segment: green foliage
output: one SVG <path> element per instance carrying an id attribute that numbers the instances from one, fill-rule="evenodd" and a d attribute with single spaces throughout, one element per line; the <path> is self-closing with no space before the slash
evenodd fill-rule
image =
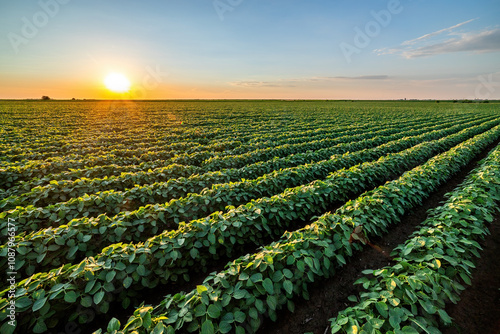
<path id="1" fill-rule="evenodd" d="M 430 160 L 426 163 L 406 173 L 398 179 L 370 191 L 353 201 L 347 203 L 333 214 L 329 213 L 322 216 L 313 224 L 292 233 L 285 233 L 281 240 L 265 247 L 262 251 L 242 257 L 234 261 L 222 272 L 209 275 L 204 282 L 205 289 L 201 293 L 199 288 L 190 292 L 169 296 L 153 310 L 152 317 L 167 318 L 166 323 L 173 325 L 178 329 L 185 326 L 188 330 L 197 328 L 210 318 L 211 324 L 217 319 L 239 312 L 253 316 L 249 321 L 253 332 L 259 328 L 259 314 L 267 315 L 272 319 L 276 317 L 276 312 L 295 295 L 301 295 L 307 299 L 307 284 L 314 282 L 316 277 L 330 277 L 338 267 L 345 265 L 344 257 L 352 256 L 353 248 L 361 248 L 347 241 L 354 226 L 363 225 L 370 235 L 381 235 L 393 223 L 397 223 L 406 210 L 415 207 L 424 198 L 429 196 L 436 187 L 442 184 L 454 173 L 469 162 L 490 143 L 499 137 L 500 125 L 484 134 L 477 136 Z M 388 278 L 383 282 L 384 288 L 388 290 L 387 294 L 379 293 L 380 288 L 373 290 L 382 298 L 375 308 L 388 317 L 390 326 L 409 334 L 416 330 L 409 325 L 401 325 L 409 320 L 408 311 L 399 307 L 405 298 L 412 298 L 403 292 L 398 293 L 402 281 L 388 270 L 381 270 L 373 273 L 378 277 Z M 344 324 L 348 328 L 359 327 L 359 322 L 351 317 L 340 316 L 339 322 L 333 326 L 335 331 L 340 330 Z M 369 332 L 380 329 L 386 323 L 377 317 L 367 322 L 365 329 Z M 444 311 L 439 312 L 431 302 L 421 302 L 422 308 L 433 314 L 438 312 L 442 319 L 448 319 Z M 426 271 L 419 273 L 420 279 L 425 281 L 428 276 Z M 206 307 L 207 313 L 193 311 L 201 306 Z M 374 306 L 375 302 L 360 304 L 364 307 Z M 285 288 L 285 280 L 291 283 L 293 288 Z M 424 292 L 428 294 L 434 291 L 432 285 Z M 439 268 L 438 262 L 432 262 L 431 266 Z M 180 314 L 191 314 L 187 320 Z M 334 265 L 325 265 L 325 258 L 330 262 Z M 217 329 L 226 331 L 225 324 Z M 139 320 L 133 317 L 129 321 L 134 322 Z M 373 282 L 365 281 L 369 287 Z M 210 313 L 210 309 L 218 311 Z"/>
<path id="2" fill-rule="evenodd" d="M 377 328 L 384 332 L 420 333 L 422 331 L 436 334 L 441 324 L 448 325 L 453 322 L 445 310 L 445 302 L 456 303 L 459 299 L 458 295 L 464 288 L 462 284 L 470 284 L 471 270 L 474 266 L 473 259 L 480 255 L 481 245 L 477 242 L 488 233 L 487 225 L 492 222 L 493 214 L 498 211 L 497 203 L 500 199 L 500 148 L 496 148 L 467 178 L 460 186 L 447 195 L 448 199 L 444 204 L 430 211 L 429 216 L 405 243 L 396 247 L 398 263 L 373 273 L 374 277 L 370 278 L 364 277 L 358 281 L 367 291 L 360 294 L 360 303 L 341 312 L 337 317 L 332 319 L 332 333 L 350 330 L 345 318 L 355 322 L 360 331 L 372 332 L 374 322 L 381 324 Z"/>
<path id="3" fill-rule="evenodd" d="M 19 236 L 16 241 L 24 247 L 24 254 L 18 255 L 18 260 L 24 262 L 28 275 L 35 271 L 49 270 L 63 263 L 65 257 L 67 261 L 81 260 L 85 256 L 92 256 L 108 245 L 120 242 L 138 242 L 145 241 L 147 236 L 154 235 L 161 231 L 175 229 L 179 222 L 199 219 L 210 213 L 224 210 L 227 205 L 239 205 L 263 196 L 271 196 L 285 189 L 326 177 L 329 173 L 380 157 L 409 147 L 425 140 L 441 138 L 441 136 L 460 129 L 467 128 L 467 124 L 434 131 L 428 128 L 420 130 L 424 134 L 392 141 L 373 148 L 345 154 L 328 160 L 272 172 L 256 179 L 217 185 L 198 194 L 190 194 L 185 197 L 171 201 L 163 205 L 150 205 L 131 212 L 123 212 L 112 218 L 104 215 L 94 218 L 85 218 L 75 219 L 66 225 Z M 499 122 L 493 120 L 452 135 L 440 141 L 429 142 L 426 147 L 418 146 L 418 150 L 434 149 L 427 154 L 435 154 L 458 143 L 464 139 L 487 129 Z M 313 201 L 309 201 L 310 206 L 316 205 L 316 199 L 323 193 L 330 193 L 329 185 L 316 184 L 305 194 L 311 194 Z M 410 166 L 418 159 L 427 159 L 417 153 L 414 158 L 402 155 L 404 162 L 397 162 L 401 167 Z M 342 181 L 352 194 L 357 193 L 348 176 Z M 303 215 L 298 214 L 292 217 L 305 219 L 314 212 L 302 210 Z M 318 208 L 325 208 L 331 199 L 319 199 L 324 203 Z M 385 171 L 389 176 L 395 169 L 391 168 Z M 301 208 L 308 204 L 298 203 Z M 286 194 L 284 198 L 290 198 L 291 194 Z M 371 184 L 375 185 L 378 181 L 373 180 Z M 343 196 L 336 199 L 341 201 Z M 268 202 L 264 200 L 259 203 Z"/>
<path id="4" fill-rule="evenodd" d="M 264 316 L 276 321 L 280 309 L 294 310 L 293 296 L 309 297 L 307 286 L 320 278 L 332 276 L 361 245 L 347 242 L 355 226 L 362 226 L 368 237 L 382 234 L 394 223 L 500 134 L 494 105 L 467 106 L 423 103 L 355 103 L 262 101 L 212 102 L 121 103 L 84 102 L 37 104 L 30 102 L 0 102 L 0 153 L 0 231 L 7 234 L 8 220 L 16 221 L 16 269 L 22 276 L 16 284 L 17 332 L 48 332 L 63 321 L 89 322 L 85 309 L 102 315 L 121 306 L 140 305 L 129 319 L 121 323 L 110 314 L 111 322 L 98 332 L 172 333 L 176 332 L 241 333 L 257 331 Z M 366 329 L 376 330 L 390 325 L 410 334 L 427 319 L 425 315 L 411 320 L 407 312 L 398 308 L 409 298 L 420 309 L 449 323 L 449 316 L 437 306 L 408 291 L 367 305 L 392 320 L 370 319 Z M 418 255 L 431 271 L 446 267 L 461 268 L 454 275 L 462 282 L 470 282 L 470 260 L 460 258 L 462 248 L 479 255 L 473 239 L 463 236 L 453 241 L 460 246 L 456 253 L 439 253 L 443 242 L 436 239 L 436 256 Z M 207 278 L 192 291 L 167 296 L 159 306 L 144 306 L 143 291 L 190 280 L 202 274 Z M 396 295 L 406 281 L 392 276 L 383 283 L 383 289 Z M 0 287 L 0 322 L 5 322 L 8 287 Z M 375 276 L 359 282 L 367 289 L 391 271 L 378 270 Z M 422 247 L 420 238 L 400 251 L 409 257 Z M 231 258 L 223 271 L 206 275 L 207 268 Z M 0 269 L 6 272 L 8 248 L 0 247 Z M 419 277 L 410 281 L 416 289 L 429 284 Z M 343 318 L 337 326 L 361 324 L 358 320 Z M 333 214 L 324 212 L 332 205 L 346 203 Z M 260 247 L 257 252 L 235 259 L 236 255 L 245 254 L 250 247 Z M 303 229 L 284 233 L 294 225 L 311 223 Z M 471 230 L 472 237 L 483 233 L 480 227 Z M 383 184 L 422 163 L 395 181 Z M 381 186 L 358 197 L 361 192 Z M 451 291 L 459 285 L 442 289 Z M 265 245 L 271 239 L 279 241 Z"/>

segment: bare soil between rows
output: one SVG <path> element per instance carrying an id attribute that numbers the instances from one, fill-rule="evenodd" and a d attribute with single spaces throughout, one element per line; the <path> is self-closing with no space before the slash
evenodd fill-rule
<path id="1" fill-rule="evenodd" d="M 310 300 L 298 297 L 293 300 L 296 306 L 294 314 L 285 309 L 279 311 L 276 323 L 267 318 L 258 333 L 289 334 L 299 334 L 308 333 L 321 334 L 330 332 L 330 319 L 336 317 L 338 312 L 354 304 L 348 300 L 348 296 L 355 295 L 362 291 L 362 287 L 352 284 L 363 276 L 362 271 L 366 269 L 377 269 L 391 264 L 391 260 L 383 254 L 367 246 L 360 252 L 354 254 L 342 269 L 329 279 L 317 281 L 309 287 Z M 500 267 L 497 262 L 500 243 L 500 227 L 494 225 L 500 222 L 500 213 L 490 228 L 492 234 L 482 242 L 483 250 L 477 262 L 477 267 L 473 273 L 472 285 L 462 293 L 460 302 L 456 305 L 450 305 L 447 310 L 456 323 L 453 327 L 441 329 L 446 334 L 500 334 Z M 374 238 L 370 241 L 379 247 L 387 254 L 391 253 L 394 248 L 405 241 L 422 221 L 426 219 L 428 210 L 438 206 L 445 200 L 444 195 L 458 186 L 465 178 L 471 170 L 477 167 L 477 162 L 486 157 L 490 150 L 499 145 L 499 140 L 486 149 L 470 163 L 435 192 L 419 207 L 404 216 L 399 224 L 395 225 L 388 234 L 381 238 Z"/>

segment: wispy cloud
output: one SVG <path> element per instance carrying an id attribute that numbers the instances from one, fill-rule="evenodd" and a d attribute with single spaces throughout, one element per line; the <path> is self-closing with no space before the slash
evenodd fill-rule
<path id="1" fill-rule="evenodd" d="M 389 76 L 387 75 L 366 75 L 362 76 L 350 76 L 352 77 L 345 76 L 327 77 L 323 77 L 323 79 L 337 80 L 338 79 L 357 80 L 384 80 L 389 78 Z"/>
<path id="2" fill-rule="evenodd" d="M 403 57 L 411 58 L 436 55 L 457 52 L 465 52 L 467 51 L 480 53 L 500 51 L 500 29 L 496 29 L 492 30 L 476 33 L 469 33 L 461 34 L 459 38 L 447 40 L 443 42 L 421 47 L 411 50 L 403 51 Z"/>
<path id="3" fill-rule="evenodd" d="M 266 87 L 270 88 L 283 87 L 295 87 L 306 84 L 310 83 L 321 82 L 340 82 L 348 80 L 385 80 L 390 77 L 387 75 L 365 75 L 361 76 L 343 76 L 321 77 L 296 78 L 286 79 L 280 79 L 272 81 L 256 81 L 252 80 L 246 81 L 240 81 L 230 82 L 231 85 L 236 86 L 251 88 L 261 88 Z"/>
<path id="4" fill-rule="evenodd" d="M 402 45 L 412 45 L 423 41 L 447 32 L 451 32 L 455 29 L 473 21 L 477 19 L 471 19 L 466 21 L 447 28 L 442 29 L 422 36 L 415 39 L 409 40 L 402 43 Z"/>
<path id="5" fill-rule="evenodd" d="M 460 52 L 474 52 L 479 53 L 500 51 L 500 28 L 496 28 L 472 32 L 457 32 L 456 29 L 477 19 L 472 19 L 440 30 L 426 34 L 417 38 L 405 41 L 398 47 L 394 48 L 388 48 L 373 50 L 379 55 L 384 55 L 391 54 L 400 55 L 406 58 L 413 58 Z"/>
<path id="6" fill-rule="evenodd" d="M 271 88 L 276 87 L 295 87 L 295 85 L 288 83 L 277 81 L 272 82 L 266 81 L 236 81 L 234 82 L 230 82 L 231 85 L 236 86 L 251 88 L 258 88 L 267 87 Z"/>

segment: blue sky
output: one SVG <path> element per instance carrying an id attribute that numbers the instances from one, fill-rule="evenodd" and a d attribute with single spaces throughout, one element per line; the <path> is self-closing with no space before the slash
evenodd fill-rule
<path id="1" fill-rule="evenodd" d="M 166 98 L 272 98 L 367 99 L 431 98 L 442 99 L 465 98 L 500 99 L 500 1 L 400 0 L 379 1 L 343 0 L 336 1 L 274 0 L 152 0 L 148 1 L 106 0 L 62 0 L 16 1 L 0 0 L 0 98 L 31 98 L 46 95 L 56 98 L 105 98 L 122 97 L 107 91 L 102 82 L 108 72 L 121 72 L 132 81 L 132 91 L 124 97 L 157 99 Z"/>

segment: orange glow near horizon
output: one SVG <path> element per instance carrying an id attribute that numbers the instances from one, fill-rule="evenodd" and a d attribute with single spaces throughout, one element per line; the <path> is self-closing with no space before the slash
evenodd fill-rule
<path id="1" fill-rule="evenodd" d="M 151 79 L 143 80 L 144 75 L 138 74 L 132 68 L 122 72 L 130 84 L 127 91 L 122 92 L 114 89 L 107 85 L 104 80 L 109 72 L 105 72 L 102 68 L 86 68 L 85 71 L 73 72 L 69 75 L 59 78 L 34 77 L 30 81 L 26 78 L 0 77 L 0 99 L 40 99 L 43 95 L 48 96 L 52 99 L 68 99 L 139 100 L 188 99 L 335 99 L 343 100 L 370 99 L 437 99 L 442 96 L 448 99 L 474 99 L 473 93 L 478 85 L 474 80 L 446 80 L 447 85 L 443 85 L 441 80 L 408 80 L 397 78 L 389 78 L 382 80 L 351 80 L 345 79 L 305 81 L 299 84 L 277 81 L 272 83 L 267 87 L 265 82 L 262 86 L 247 86 L 230 82 L 204 82 L 172 80 L 157 83 Z M 490 92 L 484 87 L 480 87 L 482 92 Z M 358 95 L 361 89 L 363 96 Z M 125 86 L 120 83 L 119 87 Z"/>

